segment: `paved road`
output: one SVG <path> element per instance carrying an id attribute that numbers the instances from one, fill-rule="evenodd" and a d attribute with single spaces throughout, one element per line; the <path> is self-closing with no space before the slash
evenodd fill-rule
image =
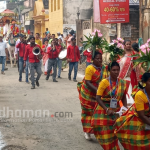
<path id="1" fill-rule="evenodd" d="M 80 119 L 80 115 L 81 111 L 80 107 L 80 103 L 78 99 L 78 93 L 76 89 L 76 84 L 72 81 L 68 81 L 67 76 L 67 71 L 64 71 L 62 74 L 63 79 L 59 79 L 57 83 L 53 83 L 51 78 L 47 82 L 43 74 L 40 80 L 40 87 L 33 90 L 30 89 L 31 85 L 26 84 L 23 79 L 22 83 L 18 83 L 18 75 L 17 68 L 11 68 L 8 66 L 8 71 L 6 71 L 6 75 L 0 75 L 0 112 L 1 116 L 3 116 L 0 120 L 0 149 L 5 150 L 69 150 L 100 150 L 102 149 L 96 140 L 93 135 L 93 141 L 89 142 L 84 139 Z M 81 80 L 80 75 L 78 80 Z M 4 112 L 6 116 L 4 118 Z M 25 74 L 23 74 L 24 79 Z"/>

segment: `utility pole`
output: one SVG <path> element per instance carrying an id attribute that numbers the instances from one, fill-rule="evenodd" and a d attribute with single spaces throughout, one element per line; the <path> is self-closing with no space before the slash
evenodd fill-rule
<path id="1" fill-rule="evenodd" d="M 143 8 L 142 7 L 143 3 L 142 5 L 143 1 L 144 0 L 139 0 L 139 37 L 142 38 L 143 38 L 143 31 L 142 33 L 143 27 L 143 9 L 142 11 Z"/>
<path id="2" fill-rule="evenodd" d="M 17 6 L 18 15 L 19 27 L 19 33 L 21 33 L 21 14 L 19 2 Z"/>
<path id="3" fill-rule="evenodd" d="M 79 8 L 78 6 L 78 10 L 77 15 L 79 21 L 79 19 L 80 13 Z"/>

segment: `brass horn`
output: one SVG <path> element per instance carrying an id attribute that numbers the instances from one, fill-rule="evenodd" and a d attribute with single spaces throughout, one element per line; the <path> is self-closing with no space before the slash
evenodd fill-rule
<path id="1" fill-rule="evenodd" d="M 33 51 L 33 53 L 37 58 L 37 59 L 41 60 L 42 58 L 41 51 L 40 53 L 40 48 L 38 47 L 34 47 L 32 53 Z"/>

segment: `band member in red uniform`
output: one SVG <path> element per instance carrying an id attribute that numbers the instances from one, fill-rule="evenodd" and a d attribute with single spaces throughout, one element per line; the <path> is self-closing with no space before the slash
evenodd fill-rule
<path id="1" fill-rule="evenodd" d="M 77 39 L 73 38 L 71 40 L 71 44 L 72 45 L 68 46 L 67 51 L 67 57 L 69 64 L 69 70 L 68 79 L 71 80 L 71 74 L 74 67 L 74 76 L 73 81 L 76 82 L 77 82 L 76 78 L 78 70 L 78 62 L 80 59 L 80 54 L 78 46 L 76 46 L 76 40 Z"/>
<path id="2" fill-rule="evenodd" d="M 61 74 L 62 66 L 62 60 L 58 58 L 57 59 L 58 73 L 58 78 L 62 79 L 61 78 Z M 61 46 L 58 42 L 58 39 L 56 37 L 55 42 L 56 40 L 56 49 L 58 53 L 59 56 L 59 54 L 62 50 L 63 49 L 62 44 Z"/>
<path id="3" fill-rule="evenodd" d="M 24 60 L 25 51 L 27 44 L 26 40 L 25 39 L 25 35 L 21 34 L 20 35 L 20 42 L 16 45 L 16 49 L 17 47 L 19 50 L 19 57 L 18 55 L 19 59 L 19 82 L 22 82 L 22 74 L 24 69 L 23 64 L 24 66 L 24 62 L 23 58 Z M 28 78 L 28 60 L 27 58 L 26 65 L 26 83 L 29 83 Z"/>
<path id="4" fill-rule="evenodd" d="M 40 61 L 37 56 L 33 54 L 33 50 L 36 46 L 37 47 L 40 49 L 40 54 L 43 55 L 43 51 L 41 49 L 39 45 L 35 44 L 35 37 L 31 36 L 30 35 L 29 42 L 30 40 L 30 45 L 29 43 L 26 47 L 24 58 L 24 66 L 26 66 L 26 62 L 28 57 L 29 57 L 29 65 L 31 77 L 31 82 L 32 86 L 31 89 L 35 89 L 35 79 L 34 81 L 35 69 L 37 73 L 36 84 L 39 88 L 39 80 L 41 76 L 42 73 Z"/>
<path id="5" fill-rule="evenodd" d="M 49 58 L 48 63 L 48 68 L 46 80 L 48 80 L 50 75 L 50 73 L 52 69 L 53 66 L 53 82 L 59 82 L 56 80 L 57 68 L 57 64 L 58 50 L 57 52 L 56 48 L 55 44 L 56 46 L 55 41 L 55 40 L 52 40 L 51 45 L 52 46 L 47 48 L 47 53 Z"/>

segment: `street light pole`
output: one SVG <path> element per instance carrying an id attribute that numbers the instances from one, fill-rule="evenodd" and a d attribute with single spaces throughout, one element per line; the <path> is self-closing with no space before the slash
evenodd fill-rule
<path id="1" fill-rule="evenodd" d="M 18 11 L 18 15 L 19 25 L 19 35 L 21 32 L 21 14 L 19 4 L 19 2 L 17 6 Z"/>
<path id="2" fill-rule="evenodd" d="M 78 8 L 78 13 L 77 11 L 78 21 L 79 19 L 80 14 L 79 10 L 79 6 Z"/>

